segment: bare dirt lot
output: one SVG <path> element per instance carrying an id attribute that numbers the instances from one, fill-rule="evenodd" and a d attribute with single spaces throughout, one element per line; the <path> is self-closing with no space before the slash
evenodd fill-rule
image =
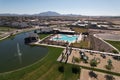
<path id="1" fill-rule="evenodd" d="M 105 40 L 106 40 L 119 41 L 120 41 L 120 34 L 115 34 L 106 33 L 102 34 L 96 34 L 96 36 Z"/>

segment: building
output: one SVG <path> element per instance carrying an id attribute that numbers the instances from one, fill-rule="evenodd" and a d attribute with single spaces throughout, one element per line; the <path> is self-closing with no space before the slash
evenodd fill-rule
<path id="1" fill-rule="evenodd" d="M 28 27 L 28 24 L 25 22 L 14 22 L 11 24 L 13 27 L 24 28 Z"/>
<path id="2" fill-rule="evenodd" d="M 40 29 L 40 33 L 48 33 L 53 31 L 53 28 L 49 27 L 41 27 Z"/>
<path id="3" fill-rule="evenodd" d="M 13 22 L 11 25 L 16 27 L 19 26 L 19 22 Z"/>

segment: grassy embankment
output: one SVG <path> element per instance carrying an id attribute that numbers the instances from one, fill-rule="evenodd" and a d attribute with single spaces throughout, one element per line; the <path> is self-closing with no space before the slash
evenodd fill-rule
<path id="1" fill-rule="evenodd" d="M 28 67 L 24 68 L 20 70 L 9 73 L 0 74 L 0 80 L 77 80 L 77 79 L 79 76 L 79 74 L 75 74 L 71 72 L 73 71 L 71 69 L 73 65 L 62 63 L 60 63 L 56 61 L 58 57 L 61 53 L 64 50 L 61 48 L 47 47 L 48 49 L 49 50 L 47 55 L 43 59 L 32 65 Z M 58 69 L 59 65 L 60 66 L 63 65 L 64 67 L 64 72 L 60 72 Z"/>
<path id="2" fill-rule="evenodd" d="M 16 33 L 17 34 L 12 34 L 14 35 L 7 37 L 10 38 L 12 37 L 12 38 L 16 35 L 22 33 L 31 31 L 35 29 L 36 28 L 30 28 L 20 29 L 16 28 L 12 27 L 14 28 L 5 26 L 1 27 L 0 25 L 0 34 L 2 31 L 2 35 L 4 32 L 10 32 L 16 30 L 22 30 Z M 4 38 L 2 37 L 0 37 L 0 38 Z"/>
<path id="3" fill-rule="evenodd" d="M 116 41 L 104 40 L 106 41 L 115 47 L 120 51 L 120 41 Z"/>

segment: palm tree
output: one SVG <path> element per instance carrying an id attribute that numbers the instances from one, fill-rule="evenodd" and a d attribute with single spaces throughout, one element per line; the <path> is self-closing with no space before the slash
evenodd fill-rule
<path id="1" fill-rule="evenodd" d="M 113 69 L 112 60 L 110 59 L 108 59 L 107 64 L 105 67 L 108 71 L 109 70 Z M 112 75 L 108 74 L 109 75 L 105 75 L 106 80 L 115 80 L 115 79 Z"/>
<path id="2" fill-rule="evenodd" d="M 90 66 L 93 68 L 97 66 L 98 62 L 97 64 L 97 59 L 94 57 L 90 62 Z"/>
<path id="3" fill-rule="evenodd" d="M 100 59 L 99 58 L 95 58 L 95 57 L 90 61 L 90 65 L 92 68 L 97 67 L 97 66 L 100 62 Z M 93 77 L 97 79 L 97 75 L 94 71 L 93 73 L 93 70 L 89 72 L 89 74 L 92 78 Z"/>
<path id="4" fill-rule="evenodd" d="M 94 67 L 98 67 L 97 66 L 100 62 L 100 58 L 96 58 L 95 56 L 97 55 L 94 55 L 94 57 L 90 62 L 90 66 L 94 68 Z"/>
<path id="5" fill-rule="evenodd" d="M 107 70 L 109 70 L 113 69 L 112 60 L 110 59 L 106 62 L 109 63 L 105 66 Z"/>

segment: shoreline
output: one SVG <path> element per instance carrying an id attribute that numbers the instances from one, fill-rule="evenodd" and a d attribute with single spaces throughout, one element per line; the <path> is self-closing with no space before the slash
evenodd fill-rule
<path id="1" fill-rule="evenodd" d="M 14 31 L 13 35 L 7 34 L 8 35 L 2 38 L 0 38 L 0 42 L 1 41 L 5 39 L 11 37 L 9 36 L 13 36 L 21 33 L 30 31 L 38 29 L 36 28 L 28 28 L 30 29 L 26 28 L 28 29 L 22 29 L 24 30 L 20 29 L 12 31 L 13 33 Z M 10 31 L 9 33 L 11 33 Z M 18 32 L 17 33 L 17 31 L 18 31 Z"/>

